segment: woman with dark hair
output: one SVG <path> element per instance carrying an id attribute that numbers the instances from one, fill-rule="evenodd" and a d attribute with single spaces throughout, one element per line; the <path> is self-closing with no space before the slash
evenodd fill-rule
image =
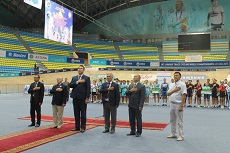
<path id="1" fill-rule="evenodd" d="M 201 102 L 201 93 L 202 87 L 200 82 L 199 81 L 195 87 L 196 94 L 197 98 L 197 107 L 200 108 Z"/>

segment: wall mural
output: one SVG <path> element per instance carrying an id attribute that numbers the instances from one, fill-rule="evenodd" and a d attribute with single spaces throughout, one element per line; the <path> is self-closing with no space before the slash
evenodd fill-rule
<path id="1" fill-rule="evenodd" d="M 151 34 L 173 33 L 190 32 L 205 32 L 213 30 L 216 31 L 226 30 L 230 30 L 230 22 L 227 17 L 228 14 L 230 14 L 230 0 L 183 0 L 181 1 L 172 0 L 168 1 L 153 3 L 135 7 L 120 11 L 106 16 L 98 20 L 101 22 L 118 31 L 124 35 Z M 82 30 L 92 33 L 98 33 L 103 34 L 109 36 L 113 34 L 103 29 L 92 23 L 88 25 Z"/>

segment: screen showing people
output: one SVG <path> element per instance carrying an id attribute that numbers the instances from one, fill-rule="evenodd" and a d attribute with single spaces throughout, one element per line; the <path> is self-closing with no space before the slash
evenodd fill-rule
<path id="1" fill-rule="evenodd" d="M 44 34 L 44 38 L 59 42 L 67 44 L 72 45 L 72 39 L 73 21 L 73 12 L 54 2 L 50 0 L 46 0 L 45 3 L 45 21 Z"/>

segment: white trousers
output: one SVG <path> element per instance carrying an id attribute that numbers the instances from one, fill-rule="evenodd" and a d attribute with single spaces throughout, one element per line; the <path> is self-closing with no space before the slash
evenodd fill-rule
<path id="1" fill-rule="evenodd" d="M 177 103 L 171 102 L 170 105 L 170 122 L 172 135 L 182 138 L 184 138 L 183 127 L 183 111 L 179 111 L 179 108 L 181 103 Z M 178 129 L 178 135 L 177 132 L 177 127 Z"/>

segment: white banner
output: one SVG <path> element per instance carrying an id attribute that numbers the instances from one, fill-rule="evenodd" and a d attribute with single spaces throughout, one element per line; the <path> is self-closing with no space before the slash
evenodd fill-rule
<path id="1" fill-rule="evenodd" d="M 141 81 L 145 81 L 146 80 L 151 81 L 155 81 L 156 79 L 156 75 L 152 74 L 140 74 L 141 78 Z M 133 78 L 135 74 L 131 74 L 132 79 Z"/>
<path id="2" fill-rule="evenodd" d="M 200 55 L 194 55 L 190 56 L 186 56 L 185 58 L 185 62 L 202 62 L 203 61 L 203 57 Z"/>
<path id="3" fill-rule="evenodd" d="M 0 57 L 6 57 L 6 51 L 2 50 L 0 50 Z"/>
<path id="4" fill-rule="evenodd" d="M 28 56 L 29 61 L 30 60 L 35 60 L 44 61 L 48 61 L 48 56 L 46 55 L 30 54 Z"/>
<path id="5" fill-rule="evenodd" d="M 42 7 L 42 0 L 24 0 L 24 2 L 36 8 L 41 9 Z"/>
<path id="6" fill-rule="evenodd" d="M 160 67 L 159 66 L 159 62 L 150 62 L 150 66 Z"/>

